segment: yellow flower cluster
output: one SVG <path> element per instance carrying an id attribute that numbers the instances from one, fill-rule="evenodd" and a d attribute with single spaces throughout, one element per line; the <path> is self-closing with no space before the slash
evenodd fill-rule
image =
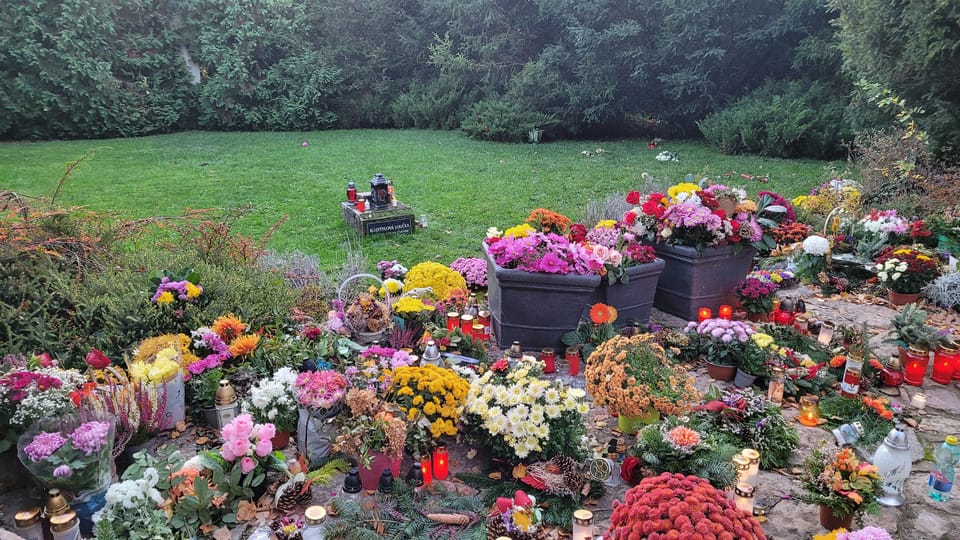
<path id="1" fill-rule="evenodd" d="M 673 185 L 669 188 L 667 193 L 673 203 L 677 203 L 678 197 L 682 194 L 692 194 L 700 190 L 700 188 L 697 184 L 686 182 Z"/>
<path id="2" fill-rule="evenodd" d="M 149 382 L 157 384 L 162 383 L 169 380 L 177 374 L 181 368 L 178 351 L 174 347 L 169 347 L 158 352 L 152 362 L 142 361 L 135 361 L 130 364 L 128 368 L 128 372 L 131 379 L 136 382 Z"/>
<path id="3" fill-rule="evenodd" d="M 458 272 L 442 264 L 430 261 L 417 264 L 408 271 L 404 287 L 408 290 L 430 287 L 435 295 L 440 301 L 446 299 L 452 291 L 467 288 L 464 277 Z"/>
<path id="4" fill-rule="evenodd" d="M 601 220 L 595 225 L 594 229 L 613 228 L 617 225 L 617 221 L 615 220 Z"/>
<path id="5" fill-rule="evenodd" d="M 693 386 L 694 380 L 683 367 L 672 363 L 661 346 L 653 341 L 653 334 L 643 334 L 630 337 L 617 336 L 601 344 L 588 358 L 585 376 L 587 388 L 596 403 L 625 416 L 639 416 L 649 413 L 651 407 L 666 415 L 681 414 L 689 410 L 691 405 L 700 400 L 701 395 Z"/>
<path id="6" fill-rule="evenodd" d="M 812 214 L 825 215 L 829 214 L 834 208 L 841 206 L 848 212 L 852 214 L 859 212 L 860 207 L 861 193 L 857 188 L 847 185 L 838 190 L 827 189 L 821 190 L 817 195 L 802 195 L 794 198 L 791 202 L 795 207 L 800 208 Z"/>
<path id="7" fill-rule="evenodd" d="M 466 411 L 480 417 L 484 429 L 493 437 L 500 436 L 513 450 L 518 458 L 523 459 L 533 452 L 542 451 L 542 443 L 550 439 L 551 423 L 570 411 L 582 416 L 590 410 L 584 400 L 585 394 L 583 390 L 564 387 L 559 381 L 550 382 L 537 378 L 531 374 L 529 368 L 521 366 L 507 374 L 504 383 L 497 382 L 494 372 L 489 371 L 472 382 L 466 400 Z"/>
<path id="8" fill-rule="evenodd" d="M 384 285 L 380 287 L 378 292 L 380 297 L 385 297 L 388 291 L 391 295 L 396 295 L 402 291 L 404 285 L 403 282 L 394 278 L 389 278 L 384 281 Z"/>
<path id="9" fill-rule="evenodd" d="M 836 540 L 838 534 L 848 532 L 843 528 L 833 530 L 828 533 L 824 534 L 817 534 L 813 536 L 812 540 Z"/>
<path id="10" fill-rule="evenodd" d="M 751 335 L 751 339 L 762 349 L 766 349 L 774 343 L 774 339 L 769 334 L 758 332 Z"/>
<path id="11" fill-rule="evenodd" d="M 537 231 L 528 223 L 524 223 L 507 229 L 502 233 L 502 236 L 506 237 L 510 236 L 516 238 L 521 238 L 529 236 L 532 233 Z"/>
<path id="12" fill-rule="evenodd" d="M 421 299 L 417 298 L 404 296 L 400 298 L 397 302 L 393 304 L 393 312 L 400 314 L 413 314 L 427 311 L 428 312 L 434 311 L 435 307 L 431 305 L 426 305 Z"/>
<path id="13" fill-rule="evenodd" d="M 434 439 L 445 435 L 453 436 L 457 434 L 457 422 L 470 386 L 468 382 L 449 369 L 431 365 L 398 367 L 391 373 L 392 383 L 389 399 L 397 403 L 410 422 L 424 421 L 429 424 L 429 432 Z"/>
<path id="14" fill-rule="evenodd" d="M 160 352 L 168 349 L 175 352 L 176 358 L 179 364 L 185 369 L 195 362 L 200 361 L 198 357 L 189 350 L 192 342 L 191 338 L 185 334 L 167 334 L 143 340 L 134 351 L 134 355 L 133 362 L 141 362 L 149 364 L 157 358 Z"/>

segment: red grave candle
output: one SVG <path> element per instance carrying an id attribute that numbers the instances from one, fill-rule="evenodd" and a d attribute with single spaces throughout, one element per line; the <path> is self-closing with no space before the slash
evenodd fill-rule
<path id="1" fill-rule="evenodd" d="M 904 366 L 905 378 L 905 383 L 915 386 L 920 386 L 922 384 L 929 360 L 929 352 L 912 347 L 906 351 L 906 361 Z"/>
<path id="2" fill-rule="evenodd" d="M 731 305 L 724 304 L 719 307 L 719 318 L 726 320 L 731 320 L 733 315 L 733 309 Z"/>
<path id="3" fill-rule="evenodd" d="M 698 322 L 702 322 L 705 320 L 712 318 L 712 312 L 710 308 L 700 308 L 698 311 Z"/>
<path id="4" fill-rule="evenodd" d="M 556 357 L 554 348 L 543 348 L 541 352 L 541 359 L 544 363 L 544 368 L 543 372 L 546 374 L 554 373 L 556 370 L 555 363 Z"/>
<path id="5" fill-rule="evenodd" d="M 445 443 L 441 443 L 434 449 L 432 462 L 433 468 L 433 476 L 438 480 L 444 480 L 448 477 L 449 471 L 449 460 L 448 449 Z"/>
<path id="6" fill-rule="evenodd" d="M 474 320 L 473 316 L 468 314 L 460 315 L 460 328 L 462 333 L 469 336 L 473 337 L 473 328 Z"/>
<path id="7" fill-rule="evenodd" d="M 957 370 L 958 362 L 960 362 L 960 351 L 955 347 L 951 345 L 942 345 L 934 352 L 934 363 L 931 378 L 934 382 L 941 384 L 949 384 Z"/>
<path id="8" fill-rule="evenodd" d="M 569 374 L 572 376 L 577 376 L 579 372 L 579 368 L 580 356 L 579 348 L 575 347 L 567 347 L 565 353 L 565 358 L 569 364 Z"/>
<path id="9" fill-rule="evenodd" d="M 424 456 L 421 460 L 421 470 L 423 475 L 425 487 L 431 485 L 432 481 L 432 471 L 431 460 L 429 456 Z"/>
<path id="10" fill-rule="evenodd" d="M 446 315 L 446 327 L 448 332 L 452 332 L 459 326 L 460 322 L 460 313 L 453 311 L 455 312 L 448 312 Z"/>

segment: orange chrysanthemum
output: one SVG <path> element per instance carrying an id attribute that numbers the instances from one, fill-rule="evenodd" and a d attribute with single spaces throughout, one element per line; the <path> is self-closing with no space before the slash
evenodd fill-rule
<path id="1" fill-rule="evenodd" d="M 595 303 L 590 310 L 590 318 L 593 323 L 599 325 L 599 324 L 612 323 L 616 320 L 617 315 L 617 311 L 614 307 L 601 303 Z"/>
<path id="2" fill-rule="evenodd" d="M 843 355 L 836 355 L 830 359 L 830 366 L 833 368 L 837 368 L 845 364 L 847 358 Z"/>
<path id="3" fill-rule="evenodd" d="M 234 357 L 241 357 L 247 355 L 252 354 L 259 344 L 260 336 L 256 334 L 251 334 L 249 335 L 243 335 L 238 337 L 231 342 L 229 346 L 229 350 Z"/>
<path id="4" fill-rule="evenodd" d="M 232 314 L 217 318 L 211 326 L 211 328 L 224 342 L 229 343 L 244 333 L 247 329 L 248 325 Z"/>
<path id="5" fill-rule="evenodd" d="M 677 447 L 685 449 L 698 445 L 701 439 L 699 433 L 694 430 L 684 426 L 678 426 L 667 432 L 666 436 L 667 440 Z"/>

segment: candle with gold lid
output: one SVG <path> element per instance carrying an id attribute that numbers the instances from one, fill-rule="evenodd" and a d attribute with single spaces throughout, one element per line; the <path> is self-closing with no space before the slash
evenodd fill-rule
<path id="1" fill-rule="evenodd" d="M 75 512 L 70 509 L 65 512 L 51 517 L 49 519 L 50 530 L 54 540 L 79 540 L 80 536 L 79 521 Z"/>
<path id="2" fill-rule="evenodd" d="M 36 507 L 29 509 L 20 511 L 15 514 L 14 519 L 15 532 L 25 540 L 43 540 L 43 532 L 40 507 Z"/>

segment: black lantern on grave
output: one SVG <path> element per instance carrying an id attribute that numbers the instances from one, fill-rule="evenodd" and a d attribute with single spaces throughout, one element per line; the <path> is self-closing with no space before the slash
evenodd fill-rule
<path id="1" fill-rule="evenodd" d="M 391 207 L 391 196 L 389 190 L 389 182 L 381 173 L 377 173 L 370 181 L 370 201 L 372 210 L 383 210 Z"/>

